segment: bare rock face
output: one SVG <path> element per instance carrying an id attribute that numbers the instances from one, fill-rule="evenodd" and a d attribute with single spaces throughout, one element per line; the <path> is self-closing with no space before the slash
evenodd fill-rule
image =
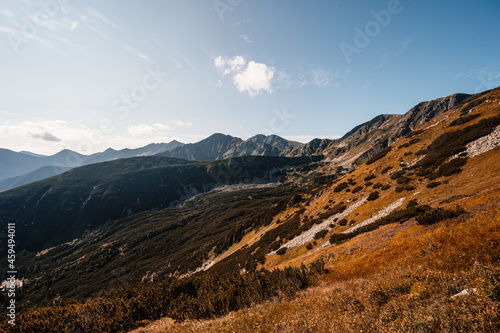
<path id="1" fill-rule="evenodd" d="M 367 122 L 356 127 L 337 141 L 331 144 L 324 152 L 325 155 L 336 160 L 350 161 L 350 164 L 360 164 L 375 154 L 388 146 L 404 135 L 408 133 L 434 118 L 455 107 L 471 96 L 466 94 L 455 94 L 450 96 L 430 101 L 420 103 L 402 115 L 396 115 L 386 114 L 380 115 Z"/>

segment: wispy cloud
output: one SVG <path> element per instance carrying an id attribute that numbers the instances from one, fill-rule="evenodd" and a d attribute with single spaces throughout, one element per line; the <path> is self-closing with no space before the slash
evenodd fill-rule
<path id="1" fill-rule="evenodd" d="M 108 19 L 102 14 L 93 8 L 91 6 L 88 10 L 88 14 L 98 19 L 102 22 L 109 26 L 114 28 L 118 30 L 120 30 L 118 26 L 114 23 Z"/>
<path id="2" fill-rule="evenodd" d="M 399 57 L 399 56 L 407 50 L 412 40 L 412 38 L 404 40 L 400 43 L 400 45 L 399 50 L 393 53 L 384 53 L 382 54 L 380 63 L 373 69 L 377 70 L 383 68 L 391 59 Z"/>
<path id="3" fill-rule="evenodd" d="M 311 85 L 321 88 L 330 86 L 339 87 L 341 83 L 335 82 L 341 79 L 347 77 L 347 71 L 341 72 L 339 67 L 334 73 L 329 69 L 318 67 L 314 68 L 310 68 L 306 70 L 302 70 L 297 74 L 293 76 L 284 70 L 281 70 L 276 73 L 276 79 L 277 87 L 281 89 L 283 88 L 300 87 Z"/>
<path id="4" fill-rule="evenodd" d="M 14 14 L 9 9 L 4 7 L 0 7 L 0 14 L 6 17 L 10 18 L 14 16 Z"/>
<path id="5" fill-rule="evenodd" d="M 150 58 L 140 51 L 137 50 L 126 44 L 122 44 L 123 47 L 130 53 L 147 61 L 151 63 L 153 63 L 153 62 Z"/>
<path id="6" fill-rule="evenodd" d="M 251 40 L 245 35 L 243 34 L 239 36 L 246 42 L 249 43 L 251 43 Z"/>
<path id="7" fill-rule="evenodd" d="M 185 122 L 181 120 L 174 120 L 173 122 L 176 126 L 181 127 L 189 127 L 193 125 L 193 123 L 189 121 L 187 122 Z"/>
<path id="8" fill-rule="evenodd" d="M 49 41 L 40 36 L 36 34 L 25 34 L 20 30 L 13 28 L 5 26 L 0 26 L 0 32 L 6 33 L 11 41 L 16 46 L 28 43 L 28 42 L 33 41 L 37 43 L 42 46 L 49 48 L 54 48 Z"/>
<path id="9" fill-rule="evenodd" d="M 152 125 L 145 124 L 133 125 L 132 125 L 127 128 L 127 133 L 134 136 L 152 136 L 161 135 L 165 134 L 166 135 L 170 133 L 172 128 L 168 125 L 160 124 L 161 123 L 156 123 Z"/>
<path id="10" fill-rule="evenodd" d="M 313 69 L 311 73 L 312 75 L 312 84 L 318 87 L 325 87 L 330 85 L 332 81 L 332 75 L 329 70 L 327 70 L 320 68 L 316 68 L 318 69 Z"/>

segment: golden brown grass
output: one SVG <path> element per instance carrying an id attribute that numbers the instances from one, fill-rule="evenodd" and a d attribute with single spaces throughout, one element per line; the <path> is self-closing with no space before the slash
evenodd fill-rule
<path id="1" fill-rule="evenodd" d="M 363 235 L 337 247 L 337 251 L 324 251 L 322 255 L 330 258 L 328 266 L 331 272 L 322 276 L 318 286 L 300 293 L 296 298 L 283 301 L 274 301 L 236 312 L 224 317 L 211 320 L 179 323 L 168 322 L 161 327 L 141 329 L 135 332 L 403 332 L 500 332 L 500 203 L 481 209 L 481 211 L 428 227 L 419 226 L 411 221 L 402 225 L 387 225 L 367 235 Z M 451 299 L 455 293 L 476 287 L 476 293 Z M 383 239 L 380 245 L 373 239 Z"/>
<path id="2" fill-rule="evenodd" d="M 329 273 L 322 276 L 319 286 L 301 292 L 296 298 L 283 301 L 274 301 L 236 312 L 222 318 L 204 321 L 171 322 L 158 329 L 149 327 L 140 332 L 500 332 L 500 148 L 468 160 L 462 172 L 440 180 L 443 184 L 431 189 L 425 187 L 430 181 L 422 177 L 411 177 L 415 190 L 396 193 L 393 188 L 398 185 L 390 174 L 400 169 L 400 161 L 410 163 L 419 157 L 413 153 L 425 148 L 444 132 L 450 130 L 449 124 L 460 116 L 460 107 L 441 115 L 424 127 L 426 131 L 416 136 L 421 141 L 407 146 L 410 138 L 400 138 L 392 147 L 402 147 L 394 149 L 385 157 L 370 165 L 363 165 L 338 180 L 337 184 L 353 178 L 362 186 L 367 175 L 377 175 L 371 182 L 390 183 L 393 187 L 380 193 L 380 198 L 361 206 L 346 218 L 359 223 L 401 197 L 406 196 L 405 203 L 416 198 L 420 204 L 453 208 L 457 203 L 467 209 L 468 214 L 430 226 L 419 226 L 413 219 L 402 224 L 387 225 L 368 233 L 360 235 L 342 244 L 317 250 L 324 239 L 310 251 L 305 246 L 289 249 L 285 255 L 268 257 L 264 266 L 268 268 L 294 266 L 310 262 L 322 257 L 328 260 Z M 334 192 L 335 184 L 327 189 L 306 207 L 305 215 L 313 218 L 325 212 L 325 206 L 366 197 L 373 189 L 366 187 L 354 194 L 348 191 Z M 482 116 L 451 129 L 456 130 L 478 122 L 484 118 L 499 115 L 497 102 L 475 107 L 471 112 Z M 476 293 L 451 299 L 453 295 L 463 290 L 475 288 Z M 500 99 L 500 89 L 489 93 L 488 100 Z M 388 166 L 393 166 L 389 172 L 380 174 Z M 338 232 L 348 228 L 336 226 Z"/>

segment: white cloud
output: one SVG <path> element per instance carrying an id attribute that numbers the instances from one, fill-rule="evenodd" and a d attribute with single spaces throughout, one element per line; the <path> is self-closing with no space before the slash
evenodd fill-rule
<path id="1" fill-rule="evenodd" d="M 88 13 L 95 18 L 99 19 L 99 20 L 108 25 L 114 28 L 119 30 L 118 26 L 111 21 L 106 18 L 106 17 L 96 10 L 93 8 L 91 6 L 88 10 Z"/>
<path id="2" fill-rule="evenodd" d="M 264 64 L 253 61 L 246 62 L 246 60 L 241 56 L 236 56 L 230 59 L 219 57 L 215 58 L 214 63 L 215 67 L 224 75 L 233 74 L 233 83 L 240 92 L 248 92 L 249 96 L 252 97 L 257 95 L 261 92 L 266 91 L 270 93 L 273 92 L 271 82 L 275 73 L 275 69 Z"/>
<path id="3" fill-rule="evenodd" d="M 137 50 L 126 44 L 122 44 L 125 49 L 130 53 L 147 61 L 151 63 L 153 63 L 153 61 L 147 56 L 141 52 Z"/>
<path id="4" fill-rule="evenodd" d="M 61 120 L 52 120 L 36 122 L 32 121 L 16 122 L 4 122 L 0 123 L 0 136 L 2 144 L 2 148 L 25 150 L 29 150 L 39 153 L 53 153 L 65 148 L 72 147 L 77 150 L 84 152 L 97 149 L 100 143 L 95 140 L 92 141 L 88 138 L 100 138 L 100 132 L 81 125 L 79 126 L 72 126 L 65 121 Z"/>
<path id="5" fill-rule="evenodd" d="M 181 120 L 176 120 L 172 122 L 174 123 L 174 124 L 179 127 L 189 127 L 193 125 L 193 123 L 188 121 L 189 122 L 184 122 Z"/>
<path id="6" fill-rule="evenodd" d="M 234 76 L 234 83 L 239 91 L 242 92 L 247 91 L 251 97 L 252 97 L 258 94 L 262 91 L 272 92 L 271 81 L 274 75 L 274 68 L 271 68 L 264 64 L 251 61 L 248 64 L 248 65 L 244 71 L 239 73 Z"/>
<path id="7" fill-rule="evenodd" d="M 158 123 L 156 123 L 152 125 L 142 124 L 136 125 L 132 125 L 127 128 L 127 133 L 134 136 L 149 136 L 167 134 L 171 130 L 170 126 Z"/>
<path id="8" fill-rule="evenodd" d="M 247 36 L 242 34 L 242 35 L 239 36 L 246 42 L 249 43 L 251 43 L 251 41 Z"/>
<path id="9" fill-rule="evenodd" d="M 72 22 L 70 26 L 70 30 L 72 31 L 77 27 L 79 22 L 78 21 L 77 19 L 76 21 Z"/>
<path id="10" fill-rule="evenodd" d="M 40 154 L 51 155 L 56 153 L 63 149 L 70 149 L 86 155 L 112 148 L 117 149 L 142 147 L 153 142 L 168 142 L 175 140 L 187 143 L 199 141 L 207 136 L 205 135 L 174 134 L 169 125 L 157 123 L 140 127 L 145 133 L 144 135 L 130 135 L 130 133 L 118 133 L 118 131 L 107 134 L 103 133 L 97 128 L 92 128 L 82 125 L 74 125 L 62 120 L 36 121 L 12 122 L 0 121 L 0 136 L 1 148 L 10 149 L 16 151 L 29 151 Z"/>
<path id="11" fill-rule="evenodd" d="M 243 70 L 245 65 L 246 65 L 246 60 L 241 56 L 236 56 L 231 59 L 224 59 L 220 56 L 214 60 L 215 67 L 225 75 L 229 74 L 233 72 L 239 72 Z"/>

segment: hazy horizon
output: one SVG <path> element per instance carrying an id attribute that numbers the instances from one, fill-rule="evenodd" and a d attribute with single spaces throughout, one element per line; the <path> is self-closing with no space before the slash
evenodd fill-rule
<path id="1" fill-rule="evenodd" d="M 259 133 L 279 135 L 290 140 L 306 142 L 315 137 L 335 138 L 380 114 L 403 114 L 418 103 L 458 93 L 474 93 L 500 86 L 500 46 L 493 41 L 500 30 L 500 2 L 489 0 L 470 2 L 388 0 L 347 2 L 337 1 L 316 3 L 275 1 L 200 1 L 184 2 L 164 1 L 138 2 L 60 1 L 6 0 L 0 6 L 0 35 L 2 80 L 0 84 L 0 148 L 50 155 L 66 148 L 85 154 L 112 149 L 135 148 L 154 142 L 196 142 L 218 132 L 246 139 Z"/>

